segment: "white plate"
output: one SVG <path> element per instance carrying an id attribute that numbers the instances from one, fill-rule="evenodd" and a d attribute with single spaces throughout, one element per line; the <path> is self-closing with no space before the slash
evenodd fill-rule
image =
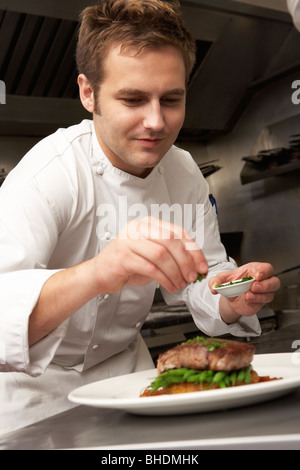
<path id="1" fill-rule="evenodd" d="M 295 353 L 276 354 L 256 355 L 252 363 L 253 367 L 260 376 L 283 377 L 283 380 L 248 385 L 231 388 L 174 395 L 147 397 L 140 398 L 139 395 L 142 390 L 147 387 L 156 375 L 156 369 L 149 370 L 104 380 L 89 384 L 76 389 L 69 394 L 69 400 L 76 403 L 95 407 L 120 409 L 134 414 L 145 415 L 177 415 L 189 413 L 205 412 L 238 407 L 266 401 L 286 394 L 300 386 L 300 366 L 295 359 Z"/>
<path id="2" fill-rule="evenodd" d="M 222 284 L 221 287 L 214 287 L 215 290 L 221 295 L 228 298 L 236 297 L 243 294 L 249 290 L 250 290 L 251 286 L 255 280 L 254 276 L 253 278 L 247 281 L 241 282 L 237 284 L 233 284 L 227 283 Z M 242 280 L 240 279 L 239 279 L 233 282 L 238 282 Z"/>

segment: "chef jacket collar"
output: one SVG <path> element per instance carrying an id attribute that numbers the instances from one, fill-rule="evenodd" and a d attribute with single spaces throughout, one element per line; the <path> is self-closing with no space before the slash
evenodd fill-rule
<path id="1" fill-rule="evenodd" d="M 160 163 L 155 167 L 153 169 L 150 173 L 146 178 L 141 178 L 134 175 L 129 174 L 118 168 L 113 166 L 112 164 L 103 151 L 98 141 L 93 121 L 92 122 L 92 154 L 93 156 L 101 166 L 103 173 L 101 170 L 101 176 L 107 170 L 112 170 L 117 173 L 122 177 L 126 179 L 135 180 L 139 184 L 144 184 L 141 182 L 148 182 L 158 173 L 163 176 L 163 167 Z M 100 173 L 98 164 L 98 174 Z"/>

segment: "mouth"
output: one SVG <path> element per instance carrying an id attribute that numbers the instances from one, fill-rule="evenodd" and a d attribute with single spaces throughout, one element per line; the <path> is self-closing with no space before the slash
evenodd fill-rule
<path id="1" fill-rule="evenodd" d="M 153 148 L 159 145 L 164 139 L 162 138 L 138 138 L 137 140 L 143 147 L 152 148 Z"/>

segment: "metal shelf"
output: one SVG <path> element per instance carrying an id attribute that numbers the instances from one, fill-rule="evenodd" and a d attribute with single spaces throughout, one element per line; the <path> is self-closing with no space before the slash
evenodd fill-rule
<path id="1" fill-rule="evenodd" d="M 300 159 L 292 161 L 286 164 L 275 166 L 271 168 L 265 169 L 260 169 L 256 167 L 250 163 L 246 162 L 241 172 L 240 178 L 243 185 L 267 178 L 284 174 L 298 170 L 300 170 Z"/>

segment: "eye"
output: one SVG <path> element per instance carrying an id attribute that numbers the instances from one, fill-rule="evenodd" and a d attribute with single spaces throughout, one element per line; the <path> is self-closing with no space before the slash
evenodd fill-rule
<path id="1" fill-rule="evenodd" d="M 143 103 L 143 99 L 139 97 L 122 97 L 124 98 L 120 98 L 120 99 L 125 105 L 130 106 L 137 106 Z"/>
<path id="2" fill-rule="evenodd" d="M 178 96 L 174 97 L 168 97 L 162 98 L 161 102 L 163 105 L 170 106 L 175 106 L 181 104 L 183 99 L 181 96 Z"/>

